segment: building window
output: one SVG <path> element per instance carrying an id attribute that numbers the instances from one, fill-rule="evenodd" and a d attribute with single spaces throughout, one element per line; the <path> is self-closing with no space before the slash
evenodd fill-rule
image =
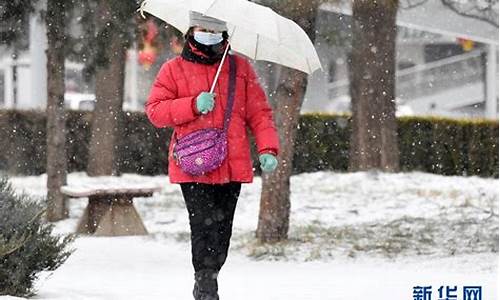
<path id="1" fill-rule="evenodd" d="M 435 61 L 439 60 L 464 53 L 462 46 L 455 44 L 429 44 L 424 46 L 424 57 L 426 63 Z"/>

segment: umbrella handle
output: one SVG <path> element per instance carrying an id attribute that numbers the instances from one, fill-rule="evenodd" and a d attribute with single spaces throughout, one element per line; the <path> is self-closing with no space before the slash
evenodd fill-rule
<path id="1" fill-rule="evenodd" d="M 220 72 L 224 63 L 226 55 L 227 55 L 229 48 L 229 43 L 227 43 L 227 45 L 223 55 L 222 59 L 215 76 L 210 90 L 210 93 L 214 93 L 213 92 L 215 88 L 216 83 L 220 74 Z"/>

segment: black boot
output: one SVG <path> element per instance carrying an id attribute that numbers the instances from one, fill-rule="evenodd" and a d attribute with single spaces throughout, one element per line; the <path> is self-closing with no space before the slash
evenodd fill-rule
<path id="1" fill-rule="evenodd" d="M 214 270 L 208 269 L 204 269 L 206 270 L 201 270 L 195 273 L 195 283 L 193 291 L 193 295 L 196 300 L 219 300 L 217 279 L 218 272 Z"/>

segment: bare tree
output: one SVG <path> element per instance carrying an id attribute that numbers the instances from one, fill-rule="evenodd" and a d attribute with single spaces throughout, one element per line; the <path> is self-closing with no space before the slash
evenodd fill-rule
<path id="1" fill-rule="evenodd" d="M 258 226 L 256 233 L 258 240 L 262 242 L 274 242 L 287 239 L 289 226 L 290 208 L 290 178 L 292 173 L 294 146 L 300 113 L 307 85 L 307 74 L 285 67 L 281 67 L 280 75 L 277 88 L 272 101 L 276 102 L 275 117 L 279 132 L 281 149 L 278 159 L 279 163 L 276 171 L 270 174 L 263 174 L 263 181 Z M 281 14 L 296 21 L 314 42 L 317 10 L 320 1 L 281 0 L 268 3 Z"/>
<path id="2" fill-rule="evenodd" d="M 47 90 L 48 94 L 47 101 L 47 188 L 47 202 L 48 204 L 47 215 L 48 220 L 55 221 L 66 218 L 68 214 L 68 210 L 66 206 L 66 197 L 60 192 L 60 187 L 66 184 L 67 172 L 66 147 L 65 111 L 64 104 L 65 82 L 65 45 L 67 41 L 66 26 L 66 5 L 67 1 L 61 0 L 47 0 L 47 7 L 46 22 L 48 43 L 47 56 Z"/>
<path id="3" fill-rule="evenodd" d="M 349 169 L 353 171 L 373 169 L 380 169 L 386 171 L 397 171 L 399 167 L 399 152 L 397 140 L 397 127 L 395 113 L 395 51 L 397 0 L 355 0 L 353 4 L 353 31 L 350 70 L 351 83 L 350 87 L 352 110 Z"/>
<path id="4" fill-rule="evenodd" d="M 26 23 L 29 17 L 29 15 L 35 11 L 35 6 L 39 0 L 18 0 L 16 1 L 4 1 L 0 6 L 0 43 L 10 46 L 13 46 L 15 51 L 16 43 L 20 43 L 24 36 L 28 35 Z"/>
<path id="5" fill-rule="evenodd" d="M 121 124 L 124 89 L 124 82 L 126 51 L 130 44 L 132 23 L 137 3 L 132 0 L 123 1 L 109 0 L 98 0 L 94 23 L 96 30 L 95 68 L 96 84 L 96 104 L 93 114 L 91 139 L 89 149 L 89 160 L 87 168 L 87 172 L 89 176 L 114 175 L 119 174 L 119 167 L 117 159 L 117 152 L 120 146 L 119 139 L 121 132 Z"/>

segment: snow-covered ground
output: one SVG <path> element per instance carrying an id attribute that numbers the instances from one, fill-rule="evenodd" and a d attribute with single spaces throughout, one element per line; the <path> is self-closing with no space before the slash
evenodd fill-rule
<path id="1" fill-rule="evenodd" d="M 260 190 L 260 177 L 252 184 L 243 186 L 235 217 L 233 238 L 229 258 L 220 275 L 220 294 L 222 300 L 276 300 L 337 299 L 341 300 L 376 299 L 413 299 L 413 286 L 433 286 L 433 299 L 438 299 L 437 289 L 443 285 L 458 286 L 458 299 L 465 300 L 461 294 L 463 286 L 482 285 L 484 299 L 497 299 L 498 234 L 498 180 L 472 177 L 447 177 L 421 173 L 388 174 L 369 172 L 345 174 L 329 172 L 296 175 L 292 179 L 290 237 L 289 242 L 268 246 L 258 245 L 253 236 L 257 224 Z M 145 181 L 163 186 L 162 191 L 151 198 L 139 198 L 134 201 L 151 235 L 144 237 L 125 237 L 107 238 L 79 237 L 73 245 L 76 250 L 66 263 L 52 274 L 45 273 L 37 283 L 38 295 L 33 299 L 167 299 L 178 300 L 191 299 L 192 279 L 188 218 L 179 187 L 168 183 L 168 178 L 164 176 L 149 177 L 130 174 L 121 176 L 131 182 Z M 44 196 L 46 176 L 14 177 L 10 179 L 15 188 L 36 196 Z M 72 233 L 86 204 L 86 199 L 70 199 L 70 218 L 56 224 L 56 233 Z M 85 180 L 85 173 L 69 174 L 69 183 Z"/>

